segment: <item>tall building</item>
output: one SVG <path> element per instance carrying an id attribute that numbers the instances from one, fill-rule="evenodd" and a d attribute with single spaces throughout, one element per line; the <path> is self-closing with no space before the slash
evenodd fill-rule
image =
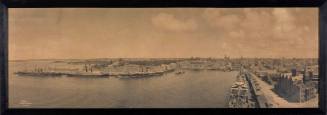
<path id="1" fill-rule="evenodd" d="M 296 68 L 292 68 L 291 70 L 292 76 L 296 76 L 298 74 Z"/>
<path id="2" fill-rule="evenodd" d="M 303 75 L 294 75 L 293 71 L 292 71 L 291 75 L 287 74 L 281 74 L 280 78 L 277 82 L 274 87 L 274 90 L 281 96 L 287 100 L 291 102 L 303 102 L 311 99 L 315 97 L 316 97 L 317 92 L 316 89 L 312 83 L 308 82 L 305 85 L 303 82 Z"/>
<path id="3" fill-rule="evenodd" d="M 304 84 L 305 84 L 311 81 L 311 77 L 309 72 L 306 66 L 305 66 L 303 70 L 303 80 Z"/>

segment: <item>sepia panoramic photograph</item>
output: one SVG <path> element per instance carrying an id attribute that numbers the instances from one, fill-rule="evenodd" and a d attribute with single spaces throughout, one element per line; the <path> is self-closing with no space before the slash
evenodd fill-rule
<path id="1" fill-rule="evenodd" d="M 8 60 L 9 108 L 318 108 L 319 97 L 318 90 L 319 73 L 318 68 L 318 8 L 9 8 Z"/>

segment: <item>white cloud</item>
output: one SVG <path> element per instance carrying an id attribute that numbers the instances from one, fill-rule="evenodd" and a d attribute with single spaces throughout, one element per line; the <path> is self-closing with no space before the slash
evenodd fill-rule
<path id="1" fill-rule="evenodd" d="M 285 35 L 286 34 L 288 34 L 296 29 L 296 26 L 294 22 L 295 20 L 294 16 L 290 13 L 290 11 L 286 9 L 276 8 L 277 9 L 273 9 L 272 14 L 274 15 L 275 19 L 275 24 L 274 29 L 275 35 L 278 35 L 276 36 L 281 37 Z"/>
<path id="2" fill-rule="evenodd" d="M 240 24 L 241 20 L 239 16 L 235 14 L 230 14 L 222 13 L 225 11 L 222 9 L 217 9 L 207 8 L 209 9 L 205 9 L 203 15 L 202 15 L 205 20 L 209 23 L 209 25 L 213 27 L 220 28 L 227 30 L 230 30 L 237 29 L 238 25 Z"/>
<path id="3" fill-rule="evenodd" d="M 174 31 L 188 31 L 197 29 L 197 25 L 198 26 L 195 20 L 191 19 L 178 19 L 175 15 L 171 14 L 163 13 L 161 13 L 152 18 L 152 24 L 157 27 L 160 28 L 167 30 Z"/>
<path id="4" fill-rule="evenodd" d="M 239 30 L 241 31 L 233 31 L 229 32 L 229 36 L 232 37 L 236 38 L 240 38 L 245 36 L 245 34 L 243 30 Z"/>
<path id="5" fill-rule="evenodd" d="M 202 14 L 203 19 L 205 20 L 205 24 L 212 27 L 217 31 L 220 31 L 222 40 L 223 40 L 221 46 L 224 50 L 225 48 L 232 47 L 238 50 L 233 52 L 237 53 L 245 52 L 250 54 L 252 53 L 256 55 L 265 55 L 266 51 L 268 50 L 276 53 L 276 57 L 280 53 L 285 53 L 285 49 L 290 47 L 294 48 L 298 50 L 306 50 L 304 46 L 309 38 L 313 36 L 308 35 L 312 31 L 309 21 L 308 23 L 300 22 L 299 24 L 299 20 L 303 22 L 303 18 L 298 19 L 298 14 L 296 14 L 294 9 L 279 8 L 267 9 L 245 8 L 240 10 L 226 9 L 220 9 L 210 8 L 204 10 Z"/>

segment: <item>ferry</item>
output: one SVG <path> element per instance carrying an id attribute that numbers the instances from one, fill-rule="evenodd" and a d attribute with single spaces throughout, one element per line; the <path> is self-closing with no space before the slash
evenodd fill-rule
<path id="1" fill-rule="evenodd" d="M 43 71 L 43 69 L 36 69 L 36 71 L 21 71 L 15 72 L 16 75 L 21 76 L 25 76 L 44 77 L 83 77 L 105 77 L 114 76 L 122 78 L 139 78 L 153 76 L 159 76 L 164 74 L 165 73 L 172 72 L 175 70 L 173 69 L 168 69 L 164 71 L 148 72 L 140 72 L 128 73 L 130 72 L 124 73 L 113 73 L 97 71 L 92 71 L 92 69 L 88 70 L 87 68 L 85 71 L 75 71 L 61 72 L 47 71 Z"/>
<path id="2" fill-rule="evenodd" d="M 112 76 L 117 76 L 115 77 L 123 79 L 136 78 L 141 78 L 155 76 L 160 76 L 166 73 L 172 72 L 176 70 L 174 69 L 168 69 L 164 71 L 150 72 L 143 72 L 127 73 L 121 73 L 113 75 L 109 75 Z"/>

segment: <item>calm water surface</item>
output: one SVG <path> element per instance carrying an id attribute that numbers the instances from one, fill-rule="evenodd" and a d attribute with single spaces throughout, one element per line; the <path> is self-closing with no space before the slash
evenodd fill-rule
<path id="1" fill-rule="evenodd" d="M 188 71 L 184 74 L 177 75 L 174 73 L 169 73 L 162 76 L 138 79 L 122 79 L 110 77 L 111 78 L 85 78 L 63 77 L 53 78 L 55 77 L 37 77 L 17 76 L 13 74 L 13 72 L 19 70 L 22 65 L 26 65 L 26 62 L 9 62 L 9 107 L 20 108 L 31 108 L 35 107 L 40 108 L 77 108 L 81 107 L 86 108 L 149 108 L 202 108 L 221 108 L 226 107 L 229 88 L 230 88 L 236 78 L 237 72 L 204 71 Z"/>

